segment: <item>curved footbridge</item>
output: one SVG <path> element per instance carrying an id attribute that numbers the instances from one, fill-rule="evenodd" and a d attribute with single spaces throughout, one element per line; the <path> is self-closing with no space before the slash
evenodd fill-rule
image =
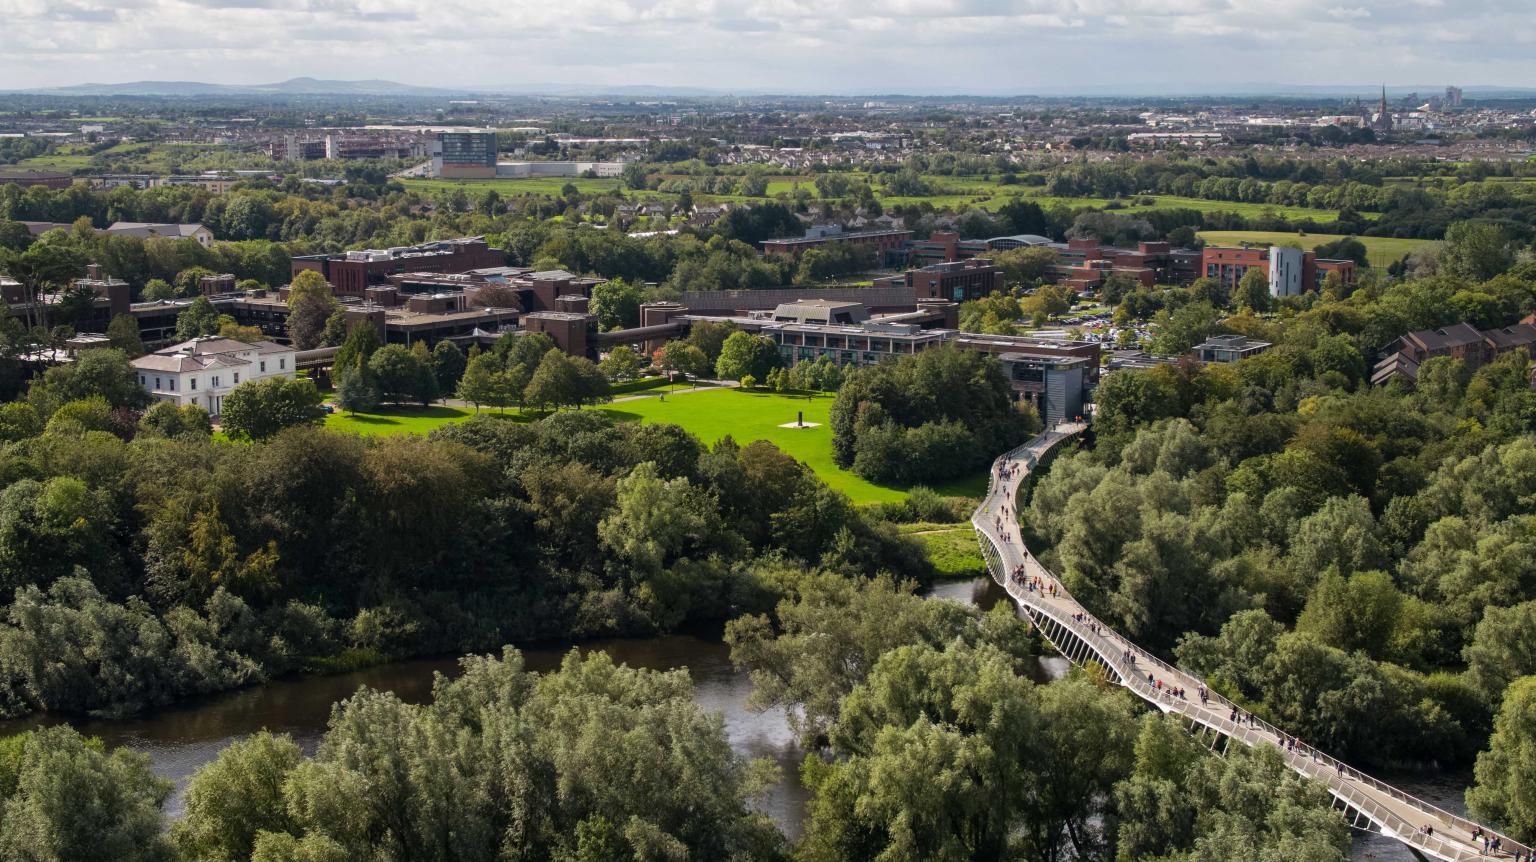
<path id="1" fill-rule="evenodd" d="M 1403 843 L 1420 858 L 1446 860 L 1532 859 L 1530 848 L 1408 794 L 1343 763 L 1243 711 L 1232 721 L 1234 704 L 1211 691 L 1204 703 L 1198 695 L 1203 681 L 1145 651 L 1097 619 L 1077 602 L 1055 575 L 1039 563 L 1023 544 L 1015 509 L 1020 485 L 1046 452 L 1085 430 L 1084 424 L 1066 424 L 1047 431 L 993 462 L 987 497 L 971 518 L 992 577 L 1002 585 L 1036 628 L 1064 656 L 1077 665 L 1098 664 L 1108 678 L 1164 712 L 1177 714 L 1215 750 L 1235 740 L 1248 746 L 1277 746 L 1288 765 L 1297 772 L 1324 783 L 1354 827 L 1379 832 Z M 1501 850 L 1483 854 L 1483 841 L 1471 838 L 1477 829 L 1501 839 Z"/>

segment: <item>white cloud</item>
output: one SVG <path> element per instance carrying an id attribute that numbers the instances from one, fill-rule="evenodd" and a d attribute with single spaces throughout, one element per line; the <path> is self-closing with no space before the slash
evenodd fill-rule
<path id="1" fill-rule="evenodd" d="M 257 83 L 297 76 L 393 79 L 408 83 L 469 86 L 547 82 L 609 84 L 644 83 L 829 92 L 923 90 L 1029 92 L 1032 88 L 1229 80 L 1322 84 L 1378 81 L 1385 69 L 1403 83 L 1462 82 L 1536 84 L 1536 67 L 1523 0 L 1286 0 L 707 0 L 197 0 L 0 0 L 0 18 L 7 22 L 6 50 L 0 53 L 0 86 L 16 87 L 161 78 Z"/>

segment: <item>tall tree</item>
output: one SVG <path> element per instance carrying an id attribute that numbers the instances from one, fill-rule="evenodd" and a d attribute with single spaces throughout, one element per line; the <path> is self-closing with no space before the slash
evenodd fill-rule
<path id="1" fill-rule="evenodd" d="M 1509 685 L 1494 723 L 1494 731 L 1487 750 L 1478 756 L 1476 766 L 1476 784 L 1467 793 L 1468 806 L 1476 815 L 1487 818 L 1507 830 L 1513 837 L 1528 843 L 1536 841 L 1536 676 L 1526 676 Z"/>
<path id="2" fill-rule="evenodd" d="M 111 347 L 120 350 L 130 359 L 142 356 L 145 352 L 137 320 L 132 315 L 120 314 L 112 318 L 106 333 Z"/>
<path id="3" fill-rule="evenodd" d="M 1463 221 L 1450 226 L 1446 233 L 1445 242 L 1439 251 L 1438 262 L 1441 270 L 1450 275 L 1478 282 L 1489 280 L 1508 270 L 1515 262 L 1515 248 L 1508 235 L 1497 225 L 1483 222 Z"/>
<path id="4" fill-rule="evenodd" d="M 148 862 L 160 862 L 169 858 L 159 806 L 170 793 L 171 783 L 153 775 L 148 757 L 122 746 L 108 755 L 98 740 L 82 738 L 69 726 L 54 726 L 0 740 L 0 805 L 5 816 L 0 817 L 0 856 L 7 859 Z"/>
<path id="5" fill-rule="evenodd" d="M 442 340 L 432 350 L 432 368 L 437 384 L 438 391 L 445 394 L 454 392 L 466 369 L 466 359 L 459 347 L 451 341 Z"/>
<path id="6" fill-rule="evenodd" d="M 293 277 L 287 301 L 289 311 L 288 326 L 290 338 L 297 349 L 307 350 L 322 346 L 328 320 L 337 309 L 337 304 L 330 286 L 320 274 L 311 270 L 304 270 Z"/>
<path id="7" fill-rule="evenodd" d="M 717 377 L 728 380 L 739 380 L 748 374 L 759 380 L 765 379 L 770 371 L 782 365 L 783 361 L 775 344 L 769 338 L 738 331 L 731 334 L 725 341 L 714 367 Z"/>
<path id="8" fill-rule="evenodd" d="M 199 296 L 177 316 L 177 338 L 185 340 L 218 334 L 220 329 L 220 315 L 206 296 Z"/>

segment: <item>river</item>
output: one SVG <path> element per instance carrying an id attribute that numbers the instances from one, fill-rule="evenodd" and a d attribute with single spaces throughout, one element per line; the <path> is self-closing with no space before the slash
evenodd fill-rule
<path id="1" fill-rule="evenodd" d="M 136 718 L 114 720 L 77 719 L 70 721 L 81 733 L 101 737 L 108 746 L 126 746 L 149 755 L 154 771 L 176 784 L 165 810 L 172 818 L 181 816 L 185 783 L 198 768 L 215 758 L 227 744 L 262 729 L 288 734 L 308 753 L 312 753 L 324 732 L 332 705 L 364 686 L 394 693 L 407 702 L 428 702 L 435 673 L 457 674 L 457 660 L 446 658 L 399 662 L 346 674 L 278 680 L 264 685 L 205 698 Z M 744 756 L 771 759 L 781 767 L 783 778 L 758 805 L 792 837 L 798 837 L 808 795 L 797 778 L 801 751 L 789 729 L 783 710 L 753 711 L 746 706 L 751 686 L 746 674 L 734 668 L 717 631 L 639 639 L 605 639 L 580 642 L 532 644 L 520 647 L 529 670 L 553 670 L 571 649 L 600 650 L 633 667 L 663 670 L 687 668 L 694 684 L 696 701 L 704 708 L 721 713 L 732 748 Z M 1461 814 L 1466 775 L 1396 778 L 1402 789 Z M 1006 596 L 989 578 L 940 583 L 929 590 L 927 596 L 989 608 Z M 1413 862 L 1404 846 L 1380 836 L 1357 835 L 1352 857 L 1358 862 L 1383 860 Z M 1055 656 L 1040 658 L 1035 677 L 1041 682 L 1067 672 L 1067 661 Z M 54 716 L 36 716 L 0 724 L 0 737 L 64 718 Z"/>

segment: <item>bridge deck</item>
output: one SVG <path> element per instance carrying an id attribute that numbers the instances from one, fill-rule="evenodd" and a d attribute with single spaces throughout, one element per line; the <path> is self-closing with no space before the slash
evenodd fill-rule
<path id="1" fill-rule="evenodd" d="M 1085 425 L 1071 423 L 1046 432 L 994 462 L 988 494 L 972 517 L 990 572 L 1052 643 L 1078 665 L 1090 660 L 1103 666 L 1111 679 L 1166 713 L 1177 713 L 1190 722 L 1248 745 L 1276 745 L 1292 770 L 1325 783 L 1335 798 L 1367 819 L 1384 834 L 1408 845 L 1412 850 L 1449 862 L 1519 857 L 1531 860 L 1531 849 L 1482 826 L 1484 832 L 1501 837 L 1502 851 L 1482 854 L 1482 841 L 1472 841 L 1472 831 L 1480 825 L 1416 798 L 1345 764 L 1240 710 L 1236 722 L 1231 720 L 1233 705 L 1212 691 L 1204 705 L 1197 694 L 1203 681 L 1160 660 L 1099 621 L 1072 597 L 1058 578 L 1038 562 L 1023 544 L 1015 509 L 1019 487 L 1039 458 L 1059 443 L 1085 430 Z M 1028 585 L 1038 578 L 1043 589 L 1030 589 Z M 1183 699 L 1172 693 L 1184 688 Z M 1432 836 L 1420 830 L 1431 826 Z"/>

